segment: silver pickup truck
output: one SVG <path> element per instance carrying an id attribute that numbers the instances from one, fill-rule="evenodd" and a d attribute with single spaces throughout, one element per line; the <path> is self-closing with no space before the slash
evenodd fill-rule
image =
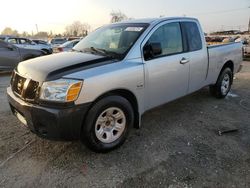
<path id="1" fill-rule="evenodd" d="M 98 29 L 82 40 L 74 47 L 72 52 L 59 53 L 22 62 L 18 65 L 13 73 L 10 86 L 7 90 L 10 107 L 15 116 L 27 127 L 40 136 L 53 139 L 80 139 L 91 149 L 97 152 L 106 152 L 119 146 L 124 142 L 131 127 L 141 127 L 141 115 L 148 110 L 196 91 L 205 86 L 209 86 L 212 94 L 218 98 L 224 98 L 230 90 L 233 79 L 233 75 L 239 71 L 242 58 L 242 43 L 236 43 L 207 47 L 203 32 L 197 19 L 182 17 L 180 18 L 167 18 L 134 20 L 108 25 Z"/>

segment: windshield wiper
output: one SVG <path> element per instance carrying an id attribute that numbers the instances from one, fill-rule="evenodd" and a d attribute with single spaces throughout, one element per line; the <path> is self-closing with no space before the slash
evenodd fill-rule
<path id="1" fill-rule="evenodd" d="M 100 53 L 106 55 L 106 53 L 107 55 L 106 50 L 98 48 L 92 47 L 90 47 L 90 49 L 98 53 Z"/>
<path id="2" fill-rule="evenodd" d="M 76 52 L 84 52 L 81 50 L 77 50 L 72 48 L 71 51 Z"/>
<path id="3" fill-rule="evenodd" d="M 122 55 L 118 53 L 110 51 L 108 51 L 104 49 L 92 47 L 88 48 L 86 48 L 82 51 L 91 52 L 92 52 L 102 55 L 116 59 L 121 59 Z"/>

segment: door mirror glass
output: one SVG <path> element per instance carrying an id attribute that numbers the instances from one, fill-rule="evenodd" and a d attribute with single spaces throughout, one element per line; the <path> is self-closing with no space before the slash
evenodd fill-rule
<path id="1" fill-rule="evenodd" d="M 162 50 L 161 43 L 155 42 L 151 42 L 153 43 L 149 43 L 144 46 L 143 51 L 144 56 L 145 60 L 148 60 L 154 58 L 154 57 L 162 54 Z"/>

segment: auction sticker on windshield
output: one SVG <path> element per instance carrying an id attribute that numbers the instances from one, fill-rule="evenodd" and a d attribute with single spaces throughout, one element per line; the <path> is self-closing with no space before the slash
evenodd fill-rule
<path id="1" fill-rule="evenodd" d="M 126 31 L 130 31 L 139 32 L 143 30 L 143 27 L 128 27 L 124 30 Z"/>

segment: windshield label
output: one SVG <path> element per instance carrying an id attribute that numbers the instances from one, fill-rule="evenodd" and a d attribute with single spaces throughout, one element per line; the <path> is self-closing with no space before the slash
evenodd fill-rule
<path id="1" fill-rule="evenodd" d="M 128 27 L 124 30 L 127 31 L 139 32 L 143 30 L 143 27 Z"/>

